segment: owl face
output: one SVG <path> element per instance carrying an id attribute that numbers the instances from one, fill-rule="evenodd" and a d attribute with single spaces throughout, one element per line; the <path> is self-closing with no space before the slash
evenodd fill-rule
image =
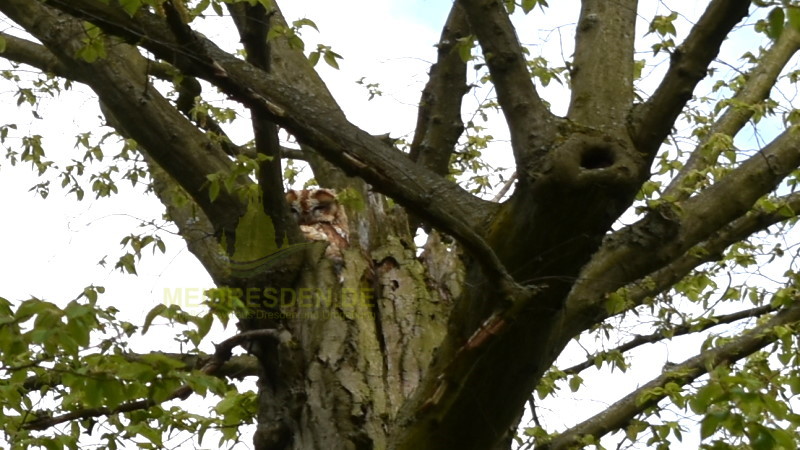
<path id="1" fill-rule="evenodd" d="M 291 190 L 286 193 L 286 199 L 299 225 L 311 225 L 319 223 L 335 223 L 339 215 L 343 213 L 340 209 L 335 192 L 329 189 L 315 189 L 311 190 L 301 190 L 299 191 Z"/>
<path id="2" fill-rule="evenodd" d="M 302 190 L 298 191 L 292 190 L 287 192 L 286 199 L 303 234 L 308 241 L 320 241 L 329 242 L 324 254 L 340 268 L 343 261 L 342 251 L 349 246 L 349 233 L 347 217 L 344 210 L 339 203 L 333 190 L 322 189 Z"/>

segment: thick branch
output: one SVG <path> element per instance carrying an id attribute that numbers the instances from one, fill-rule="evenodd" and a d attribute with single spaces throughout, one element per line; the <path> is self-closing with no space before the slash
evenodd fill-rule
<path id="1" fill-rule="evenodd" d="M 710 139 L 718 134 L 730 136 L 735 136 L 753 115 L 755 110 L 751 107 L 768 98 L 770 92 L 781 72 L 790 59 L 800 48 L 800 33 L 793 27 L 786 27 L 779 38 L 771 48 L 758 60 L 758 64 L 748 73 L 746 82 L 731 100 L 730 104 L 723 115 L 711 126 L 706 135 L 692 153 L 685 165 L 671 182 L 665 191 L 664 196 L 676 199 L 686 199 L 693 191 L 691 183 L 684 181 L 692 174 L 705 169 L 716 162 L 724 147 L 706 146 Z"/>
<path id="2" fill-rule="evenodd" d="M 11 61 L 29 65 L 45 72 L 74 81 L 88 84 L 80 72 L 71 69 L 68 65 L 61 62 L 55 55 L 42 45 L 4 33 L 0 33 L 0 37 L 6 40 L 6 49 L 0 56 Z M 176 102 L 177 108 L 194 122 L 198 127 L 211 132 L 221 137 L 220 144 L 229 155 L 247 154 L 246 149 L 233 144 L 219 124 L 206 114 L 197 112 L 193 114 L 194 98 L 201 94 L 201 86 L 194 77 L 184 77 L 177 87 L 179 96 Z M 174 81 L 175 70 L 171 65 L 161 62 L 149 61 L 148 72 L 156 78 L 170 82 Z M 251 157 L 256 154 L 252 153 Z"/>
<path id="3" fill-rule="evenodd" d="M 663 387 L 668 383 L 675 383 L 685 385 L 705 374 L 712 368 L 721 364 L 731 364 L 750 355 L 775 341 L 778 337 L 775 332 L 775 328 L 793 324 L 800 320 L 800 305 L 795 305 L 778 313 L 767 322 L 753 329 L 721 346 L 704 352 L 683 362 L 644 385 L 595 416 L 571 428 L 548 443 L 537 447 L 542 450 L 557 450 L 571 448 L 583 436 L 592 436 L 597 439 L 611 432 L 622 429 L 638 414 L 655 405 L 669 394 L 665 391 L 654 393 L 655 388 Z M 642 398 L 647 393 L 647 400 Z"/>
<path id="4" fill-rule="evenodd" d="M 45 73 L 50 73 L 59 76 L 77 81 L 81 81 L 78 73 L 72 70 L 66 65 L 61 62 L 55 55 L 42 45 L 5 33 L 0 32 L 0 37 L 6 42 L 6 47 L 0 56 L 11 61 L 29 65 L 38 69 Z"/>
<path id="5" fill-rule="evenodd" d="M 631 134 L 633 140 L 639 150 L 653 157 L 673 125 L 680 112 L 690 99 L 697 83 L 705 77 L 710 64 L 718 54 L 721 44 L 735 25 L 748 14 L 750 0 L 713 0 L 709 5 L 686 39 L 672 54 L 670 66 L 667 73 L 653 96 L 635 112 Z"/>
<path id="6" fill-rule="evenodd" d="M 497 90 L 499 102 L 510 130 L 511 140 L 517 167 L 526 166 L 537 153 L 546 152 L 553 138 L 555 117 L 551 114 L 539 96 L 530 76 L 523 50 L 502 1 L 496 0 L 459 0 L 467 15 L 471 29 L 476 34 L 492 77 L 492 81 Z"/>
<path id="7" fill-rule="evenodd" d="M 623 130 L 626 124 L 626 119 L 633 102 L 633 62 L 637 0 L 611 1 L 603 0 L 583 0 L 576 33 L 574 65 L 571 75 L 572 81 L 572 92 L 568 117 L 575 122 L 598 129 L 615 130 Z"/>
<path id="8" fill-rule="evenodd" d="M 770 212 L 760 211 L 748 214 L 736 220 L 667 265 L 625 286 L 624 291 L 631 308 L 641 305 L 644 300 L 667 290 L 701 264 L 721 259 L 723 251 L 732 244 L 743 241 L 753 234 L 764 230 L 773 225 L 790 219 L 782 208 Z M 795 193 L 778 200 L 792 211 L 800 211 L 800 193 Z"/>
<path id="9" fill-rule="evenodd" d="M 568 325 L 565 329 L 563 339 L 568 339 L 596 320 L 600 320 L 608 314 L 602 306 L 606 294 L 636 280 L 642 280 L 629 288 L 628 296 L 634 305 L 646 296 L 667 288 L 687 274 L 700 263 L 716 259 L 727 246 L 786 218 L 780 211 L 746 213 L 759 198 L 773 190 L 783 179 L 800 164 L 800 153 L 796 149 L 800 142 L 800 133 L 790 128 L 759 152 L 717 183 L 698 195 L 686 201 L 681 207 L 680 220 L 669 207 L 653 211 L 640 221 L 613 234 L 603 245 L 583 271 L 567 302 Z M 793 194 L 783 199 L 791 209 L 799 205 L 797 196 Z"/>
<path id="10" fill-rule="evenodd" d="M 464 128 L 461 116 L 462 97 L 469 89 L 466 83 L 466 63 L 461 57 L 459 47 L 466 44 L 462 41 L 469 36 L 469 27 L 463 10 L 458 3 L 454 3 L 438 44 L 438 60 L 431 68 L 429 80 L 422 93 L 414 138 L 411 144 L 410 158 L 441 176 L 448 175 L 450 159 L 456 144 Z"/>

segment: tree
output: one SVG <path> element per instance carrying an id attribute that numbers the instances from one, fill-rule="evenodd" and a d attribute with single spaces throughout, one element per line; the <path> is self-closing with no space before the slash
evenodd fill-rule
<path id="1" fill-rule="evenodd" d="M 800 45 L 799 10 L 790 3 L 713 0 L 677 45 L 679 12 L 653 17 L 646 39 L 635 29 L 638 1 L 582 0 L 576 28 L 574 54 L 564 69 L 551 68 L 519 43 L 510 15 L 537 9 L 535 18 L 550 11 L 545 1 L 460 0 L 452 4 L 419 106 L 417 127 L 408 144 L 370 134 L 349 122 L 313 66 L 319 59 L 335 67 L 339 55 L 324 45 L 305 55 L 299 29 L 315 24 L 307 18 L 287 23 L 274 1 L 83 0 L 3 0 L 0 11 L 30 36 L 1 33 L 3 58 L 41 70 L 43 90 L 80 82 L 95 91 L 109 125 L 126 140 L 117 162 L 134 181 L 146 178 L 187 244 L 219 288 L 208 292 L 208 314 L 196 316 L 166 305 L 150 312 L 142 331 L 158 316 L 193 326 L 185 337 L 196 346 L 214 322 L 236 319 L 241 332 L 218 344 L 214 354 L 132 354 L 123 343 L 138 329 L 97 304 L 101 289 L 93 286 L 63 309 L 37 298 L 16 304 L 2 299 L 3 321 L 0 327 L 6 436 L 15 446 L 71 446 L 103 420 L 109 447 L 133 435 L 160 447 L 163 431 L 222 429 L 226 438 L 237 439 L 237 424 L 256 420 L 256 449 L 313 448 L 480 449 L 509 447 L 532 392 L 551 395 L 561 379 L 577 390 L 581 371 L 595 364 L 626 368 L 624 353 L 637 346 L 748 319 L 753 323 L 709 336 L 697 355 L 670 367 L 599 414 L 562 431 L 533 424 L 525 431 L 535 448 L 556 449 L 595 444 L 605 435 L 622 431 L 633 441 L 649 432 L 649 444 L 664 446 L 681 435 L 677 423 L 656 417 L 670 404 L 697 415 L 707 448 L 796 448 L 798 417 L 791 404 L 800 387 L 796 332 L 799 319 L 794 261 L 781 256 L 794 245 L 792 231 L 800 198 L 794 191 L 800 157 L 792 99 L 769 94 L 779 81 L 795 82 L 786 66 Z M 513 193 L 506 201 L 487 201 L 461 187 L 450 171 L 477 150 L 463 136 L 462 105 L 470 66 L 485 71 L 508 128 L 517 177 Z M 352 235 L 342 268 L 324 256 L 324 245 L 307 245 L 284 199 L 283 159 L 307 160 L 319 185 L 338 189 L 350 216 Z M 622 321 L 653 316 L 651 330 L 616 348 L 596 350 L 585 363 L 561 370 L 553 364 L 573 338 L 607 334 Z M 205 97 L 210 85 L 247 110 L 251 116 L 252 143 L 236 146 Z M 745 67 L 731 80 L 713 66 L 725 39 L 738 33 L 765 33 L 769 47 L 747 49 Z M 197 31 L 204 15 L 228 15 L 240 36 L 241 53 L 230 52 Z M 785 274 L 777 287 L 750 286 L 736 275 L 768 257 L 776 260 Z M 552 79 L 568 83 L 571 97 L 566 115 L 555 115 L 538 92 Z M 195 393 L 221 396 L 210 418 L 165 403 Z M 33 135 L 16 157 L 44 172 L 51 166 Z M 236 392 L 229 379 L 258 376 L 258 396 Z M 782 131 L 765 142 L 747 140 L 742 130 L 782 126 Z M 661 62 L 666 68 L 652 90 L 636 74 Z M 82 195 L 77 166 L 64 172 L 64 185 Z M 418 257 L 412 239 L 420 228 L 430 235 Z M 92 186 L 97 195 L 110 195 L 114 185 L 99 178 Z M 128 242 L 138 252 L 158 239 L 140 236 Z M 278 130 L 286 130 L 300 148 L 282 147 Z M 704 80 L 715 83 L 707 97 L 694 94 Z M 635 51 L 648 39 L 654 42 L 651 55 Z M 119 265 L 134 272 L 135 254 Z M 230 357 L 237 345 L 252 356 Z M 39 432 L 68 423 L 58 434 Z M 470 55 L 475 40 L 483 57 Z"/>

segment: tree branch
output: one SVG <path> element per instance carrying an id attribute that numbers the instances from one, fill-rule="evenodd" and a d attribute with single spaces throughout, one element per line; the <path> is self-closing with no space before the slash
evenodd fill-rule
<path id="1" fill-rule="evenodd" d="M 431 68 L 429 79 L 421 95 L 415 134 L 410 147 L 410 158 L 425 167 L 442 176 L 449 174 L 450 157 L 464 128 L 461 116 L 462 97 L 469 89 L 466 83 L 466 63 L 461 57 L 460 46 L 466 45 L 464 41 L 469 35 L 469 27 L 463 10 L 458 3 L 454 3 L 444 27 L 438 45 L 438 60 Z"/>
<path id="2" fill-rule="evenodd" d="M 609 350 L 602 351 L 600 354 L 606 354 L 614 352 L 623 353 L 645 344 L 653 343 L 679 336 L 700 332 L 720 325 L 732 323 L 744 319 L 758 317 L 776 310 L 777 306 L 767 305 L 757 307 L 728 314 L 715 316 L 707 318 L 700 318 L 696 323 L 686 323 L 677 325 L 671 328 L 647 335 L 639 335 L 621 345 Z M 595 365 L 597 354 L 592 357 L 583 362 L 564 369 L 563 372 L 569 375 L 573 375 Z"/>
<path id="3" fill-rule="evenodd" d="M 683 386 L 705 374 L 711 369 L 721 364 L 732 364 L 763 348 L 778 339 L 775 328 L 790 325 L 800 321 L 800 305 L 796 304 L 777 313 L 768 321 L 716 348 L 705 351 L 679 364 L 637 389 L 597 415 L 569 429 L 549 442 L 535 448 L 542 450 L 558 450 L 570 448 L 578 443 L 581 436 L 591 436 L 597 439 L 609 433 L 623 428 L 638 414 L 655 405 L 669 394 L 663 391 L 656 394 L 653 390 L 669 383 L 676 383 Z"/>
<path id="4" fill-rule="evenodd" d="M 86 80 L 79 73 L 60 61 L 57 57 L 44 46 L 15 36 L 0 32 L 0 37 L 6 40 L 6 48 L 1 56 L 10 61 L 29 65 L 38 69 L 45 73 L 53 74 L 59 77 L 86 84 Z M 234 144 L 215 120 L 204 113 L 192 112 L 195 97 L 199 96 L 201 92 L 201 85 L 195 78 L 186 76 L 176 87 L 179 95 L 176 104 L 177 109 L 192 120 L 200 128 L 221 137 L 220 144 L 225 152 L 232 156 L 242 154 L 254 157 L 255 153 Z M 162 62 L 148 61 L 148 72 L 156 78 L 173 83 L 176 70 L 173 66 Z"/>
<path id="5" fill-rule="evenodd" d="M 571 73 L 572 89 L 568 118 L 576 122 L 596 129 L 623 130 L 633 101 L 633 62 L 636 12 L 638 0 L 628 0 L 611 2 L 604 0 L 583 0 L 576 32 L 574 66 Z M 602 45 L 602 51 L 598 51 L 598 44 Z"/>
<path id="6" fill-rule="evenodd" d="M 261 189 L 263 210 L 269 215 L 275 227 L 275 244 L 280 247 L 285 236 L 293 234 L 297 240 L 301 235 L 297 223 L 292 218 L 289 206 L 286 201 L 283 186 L 283 171 L 281 165 L 281 151 L 277 126 L 263 109 L 250 107 L 250 112 L 256 152 L 264 158 L 259 162 L 258 183 Z M 258 4 L 251 6 L 244 3 L 228 4 L 228 9 L 233 19 L 245 50 L 245 60 L 254 66 L 267 72 L 272 72 L 272 49 L 266 37 L 272 25 L 270 18 L 277 10 L 268 11 L 264 5 Z"/>
<path id="7" fill-rule="evenodd" d="M 748 14 L 750 0 L 712 0 L 683 43 L 677 47 L 672 55 L 669 69 L 652 97 L 633 112 L 631 136 L 637 148 L 652 158 L 669 132 L 680 112 L 690 99 L 697 83 L 705 77 L 710 64 L 718 54 L 721 44 L 735 25 Z"/>
<path id="8" fill-rule="evenodd" d="M 547 151 L 555 133 L 554 123 L 556 119 L 547 108 L 539 96 L 531 78 L 523 51 L 509 17 L 501 1 L 497 0 L 459 0 L 458 3 L 464 8 L 471 28 L 477 36 L 498 95 L 498 101 L 501 106 L 510 131 L 512 147 L 518 169 L 528 165 L 535 156 Z"/>
<path id="9" fill-rule="evenodd" d="M 258 364 L 256 358 L 250 355 L 235 355 L 223 364 L 213 375 L 222 378 L 242 380 L 248 377 L 254 377 L 258 375 Z M 22 388 L 28 391 L 35 391 L 47 387 L 61 385 L 61 378 L 60 374 L 54 371 L 48 371 L 45 376 L 32 376 L 27 378 L 23 383 Z M 185 365 L 186 370 L 203 367 L 207 361 L 211 358 L 211 355 L 203 354 L 188 354 L 155 352 L 156 354 L 163 355 L 181 362 Z M 131 355 L 125 355 L 126 359 L 133 361 L 142 361 L 146 355 L 140 354 L 133 354 Z"/>
<path id="10" fill-rule="evenodd" d="M 193 388 L 185 384 L 176 390 L 160 403 L 150 399 L 144 399 L 125 403 L 115 408 L 108 408 L 104 407 L 79 410 L 53 417 L 40 417 L 23 424 L 23 428 L 29 430 L 44 430 L 53 426 L 66 422 L 116 414 L 146 409 L 174 399 L 185 399 L 194 392 Z M 214 355 L 204 365 L 200 370 L 203 374 L 215 375 L 231 357 L 232 349 L 250 341 L 258 339 L 268 339 L 280 342 L 282 338 L 280 331 L 268 329 L 262 329 L 240 333 L 228 339 L 217 345 Z"/>
<path id="11" fill-rule="evenodd" d="M 5 41 L 6 45 L 5 49 L 0 55 L 4 58 L 14 62 L 30 65 L 44 72 L 81 82 L 78 73 L 72 70 L 66 65 L 61 62 L 58 58 L 43 45 L 5 33 L 0 32 L 0 37 Z"/>
<path id="12" fill-rule="evenodd" d="M 505 182 L 500 190 L 493 198 L 492 201 L 496 203 L 501 201 L 511 188 L 517 180 L 518 176 L 516 170 Z"/>
<path id="13" fill-rule="evenodd" d="M 772 47 L 758 59 L 758 63 L 748 74 L 745 83 L 732 99 L 724 114 L 713 124 L 693 152 L 684 166 L 665 190 L 663 196 L 679 200 L 688 198 L 694 190 L 691 181 L 686 179 L 692 174 L 705 169 L 716 162 L 724 147 L 707 146 L 710 139 L 719 134 L 734 137 L 754 114 L 754 109 L 750 107 L 766 99 L 781 72 L 790 59 L 800 48 L 800 33 L 793 27 L 786 27 Z"/>

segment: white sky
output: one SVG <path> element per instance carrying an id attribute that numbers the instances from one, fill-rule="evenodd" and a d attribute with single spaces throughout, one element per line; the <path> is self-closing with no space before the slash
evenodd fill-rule
<path id="1" fill-rule="evenodd" d="M 109 199 L 94 200 L 88 188 L 84 202 L 74 202 L 74 195 L 60 189 L 58 179 L 52 176 L 50 195 L 45 201 L 27 190 L 39 181 L 26 163 L 13 167 L 0 157 L 0 210 L 6 212 L 0 223 L 0 295 L 14 301 L 36 296 L 62 305 L 77 296 L 90 283 L 107 287 L 101 301 L 123 311 L 125 319 L 140 324 L 148 310 L 163 300 L 164 289 L 201 289 L 212 286 L 209 278 L 178 237 L 161 232 L 167 244 L 167 255 L 151 254 L 148 249 L 138 267 L 139 277 L 122 274 L 112 267 L 123 252 L 118 242 L 125 236 L 152 230 L 139 228 L 140 221 L 159 221 L 164 208 L 153 196 L 143 196 L 141 186 L 132 190 L 124 180 L 119 183 L 120 193 Z M 435 55 L 434 46 L 452 2 L 444 0 L 355 0 L 335 3 L 328 0 L 293 0 L 280 5 L 289 21 L 307 16 L 317 23 L 320 33 L 305 27 L 306 50 L 314 49 L 320 41 L 344 57 L 337 72 L 319 62 L 318 68 L 351 121 L 372 133 L 410 137 L 415 123 L 416 104 Z M 84 150 L 73 150 L 76 133 L 93 129 L 100 123 L 98 107 L 85 89 L 78 87 L 44 103 L 37 109 L 43 120 L 34 119 L 27 107 L 15 108 L 13 87 L 6 82 L 0 84 L 0 101 L 9 106 L 0 109 L 0 123 L 17 123 L 20 128 L 4 145 L 20 152 L 19 136 L 36 133 L 43 134 L 48 157 L 60 163 L 81 158 Z M 571 58 L 572 32 L 579 8 L 578 0 L 552 1 L 545 21 L 538 7 L 529 17 L 516 17 L 520 37 L 533 56 L 544 55 L 552 66 L 563 66 L 563 58 Z M 539 415 L 549 423 L 571 423 L 576 410 L 585 416 L 613 401 L 632 386 L 659 373 L 663 360 L 636 368 L 629 377 L 600 378 L 583 394 L 573 397 L 575 403 L 568 407 L 570 417 L 563 417 L 563 402 L 558 417 L 547 416 L 548 409 L 556 406 L 547 402 Z M 496 116 L 490 123 L 490 132 L 497 140 L 485 157 L 494 165 L 509 168 L 511 163 L 504 124 Z M 556 113 L 564 113 L 568 94 L 555 82 L 541 91 Z M 686 17 L 678 20 L 679 42 L 706 2 L 679 2 Z M 368 91 L 354 82 L 365 76 L 367 82 L 380 82 L 384 96 L 367 102 Z M 654 12 L 668 13 L 660 2 L 646 1 L 640 14 L 648 20 Z M 649 89 L 667 66 L 662 63 L 646 68 L 645 74 L 655 74 L 641 85 Z M 686 355 L 675 355 L 681 347 L 671 346 L 669 359 L 678 362 L 696 351 L 696 345 L 686 345 Z M 222 34 L 230 33 L 230 23 L 215 18 L 208 21 Z M 159 350 L 172 350 L 163 338 L 168 329 L 156 330 Z M 729 55 L 739 55 L 737 40 L 731 40 L 723 50 Z M 640 20 L 637 39 L 645 35 L 647 21 Z M 684 445 L 676 448 L 697 448 L 690 434 Z M 639 46 L 642 51 L 649 51 L 650 42 Z M 105 256 L 106 267 L 96 265 Z M 588 393 L 596 400 L 587 404 Z M 242 134 L 240 143 L 251 138 Z"/>

